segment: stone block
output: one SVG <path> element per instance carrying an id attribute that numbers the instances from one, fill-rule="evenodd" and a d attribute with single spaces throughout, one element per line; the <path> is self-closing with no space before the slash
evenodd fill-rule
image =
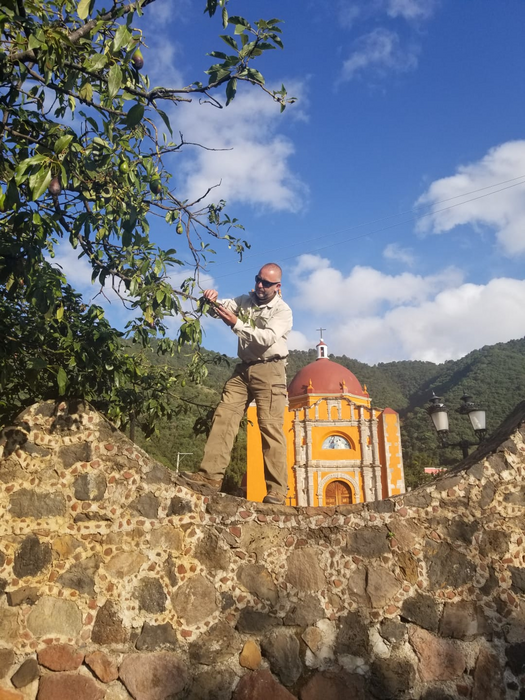
<path id="1" fill-rule="evenodd" d="M 415 595 L 404 600 L 401 609 L 401 618 L 430 631 L 437 631 L 439 622 L 440 610 L 438 603 L 433 597 L 420 593 L 416 593 Z"/>
<path id="2" fill-rule="evenodd" d="M 239 682 L 234 692 L 232 700 L 270 700 L 296 700 L 296 697 L 276 681 L 268 670 L 258 670 L 260 671 L 250 672 L 244 675 Z"/>
<path id="3" fill-rule="evenodd" d="M 83 652 L 77 650 L 74 646 L 67 644 L 53 644 L 42 648 L 39 652 L 37 656 L 39 664 L 50 670 L 57 672 L 70 671 L 75 671 L 80 667 L 84 660 L 84 656 Z"/>
<path id="4" fill-rule="evenodd" d="M 411 690 L 414 685 L 416 673 L 413 665 L 406 659 L 394 655 L 389 658 L 383 658 L 377 659 L 371 664 L 369 686 L 374 698 L 382 700 L 396 700 L 405 696 L 405 692 Z"/>
<path id="5" fill-rule="evenodd" d="M 150 535 L 150 543 L 152 547 L 166 551 L 178 553 L 182 551 L 184 539 L 182 531 L 178 528 L 176 528 L 168 524 L 160 527 L 152 531 Z"/>
<path id="6" fill-rule="evenodd" d="M 231 700 L 234 686 L 237 684 L 238 678 L 234 672 L 228 668 L 218 668 L 216 669 L 210 669 L 196 674 L 193 679 L 191 689 L 185 691 L 183 700 Z"/>
<path id="7" fill-rule="evenodd" d="M 189 680 L 188 670 L 182 660 L 175 653 L 163 652 L 155 652 L 153 653 L 130 654 L 125 656 L 119 670 L 120 678 L 132 696 L 138 700 L 167 700 L 182 692 L 188 686 Z"/>
<path id="8" fill-rule="evenodd" d="M 519 594 L 525 594 L 525 567 L 509 567 L 512 579 L 512 589 Z"/>
<path id="9" fill-rule="evenodd" d="M 363 619 L 359 612 L 350 612 L 338 619 L 335 646 L 335 653 L 339 655 L 344 654 L 349 654 L 353 656 L 357 656 L 366 657 L 368 653 L 368 626 Z"/>
<path id="10" fill-rule="evenodd" d="M 350 674 L 342 670 L 315 673 L 301 689 L 299 696 L 300 700 L 366 700 L 365 689 L 365 678 L 356 674 Z"/>
<path id="11" fill-rule="evenodd" d="M 292 686 L 299 678 L 303 672 L 303 668 L 300 656 L 300 646 L 297 637 L 285 629 L 274 629 L 264 636 L 261 643 L 263 654 L 269 661 L 271 670 L 280 680 L 286 686 Z"/>
<path id="12" fill-rule="evenodd" d="M 375 567 L 369 567 L 367 571 L 367 593 L 369 597 L 372 608 L 382 608 L 389 604 L 401 588 L 401 583 L 386 567 L 380 566 Z"/>
<path id="13" fill-rule="evenodd" d="M 238 568 L 237 575 L 238 582 L 252 594 L 274 606 L 276 605 L 279 598 L 278 589 L 269 572 L 264 566 L 255 564 L 246 564 Z"/>
<path id="14" fill-rule="evenodd" d="M 518 642 L 507 646 L 505 652 L 507 660 L 507 664 L 512 672 L 517 676 L 522 675 L 525 671 L 525 642 Z"/>
<path id="15" fill-rule="evenodd" d="M 422 681 L 426 682 L 455 680 L 463 674 L 466 666 L 466 660 L 462 651 L 455 643 L 447 640 L 440 639 L 423 629 L 414 627 L 409 630 L 409 639 L 419 659 L 418 673 Z"/>
<path id="16" fill-rule="evenodd" d="M 166 603 L 168 598 L 160 580 L 156 578 L 148 577 L 142 579 L 134 588 L 133 594 L 139 605 L 139 609 L 149 613 L 155 614 L 164 612 L 166 608 Z"/>
<path id="17" fill-rule="evenodd" d="M 312 594 L 307 594 L 304 599 L 292 604 L 284 619 L 284 624 L 290 626 L 306 627 L 314 624 L 319 620 L 325 618 L 325 612 L 317 598 Z"/>
<path id="18" fill-rule="evenodd" d="M 106 684 L 110 683 L 118 679 L 118 666 L 116 661 L 101 651 L 95 651 L 85 657 L 85 663 L 93 672 L 99 680 Z"/>
<path id="19" fill-rule="evenodd" d="M 14 607 L 21 605 L 34 605 L 39 598 L 38 588 L 27 586 L 5 593 L 8 605 Z"/>
<path id="20" fill-rule="evenodd" d="M 460 541 L 466 544 L 471 545 L 474 536 L 478 530 L 479 526 L 477 522 L 467 522 L 462 516 L 444 525 L 443 532 L 450 541 Z"/>
<path id="21" fill-rule="evenodd" d="M 79 634 L 82 629 L 82 614 L 74 601 L 55 598 L 48 596 L 43 596 L 32 608 L 27 619 L 27 628 L 35 637 L 60 636 L 74 638 Z"/>
<path id="22" fill-rule="evenodd" d="M 214 625 L 196 641 L 190 644 L 189 651 L 189 655 L 192 663 L 207 665 L 216 665 L 224 663 L 234 655 L 238 654 L 241 644 L 238 634 L 227 622 L 221 621 Z"/>
<path id="23" fill-rule="evenodd" d="M 428 487 L 425 486 L 420 488 L 403 495 L 403 501 L 404 505 L 408 507 L 425 509 L 430 505 L 432 501 L 432 497 L 428 491 Z"/>
<path id="24" fill-rule="evenodd" d="M 183 619 L 187 625 L 194 625 L 204 621 L 219 609 L 216 598 L 216 593 L 215 586 L 209 581 L 201 575 L 197 574 L 179 586 L 170 598 L 174 609 L 179 617 Z"/>
<path id="25" fill-rule="evenodd" d="M 77 591 L 83 595 L 87 595 L 91 597 L 95 597 L 95 576 L 100 566 L 100 558 L 94 555 L 74 564 L 65 572 L 58 577 L 57 581 L 63 586 Z"/>
<path id="26" fill-rule="evenodd" d="M 388 532 L 385 528 L 365 527 L 348 534 L 347 539 L 347 545 L 344 551 L 348 554 L 355 555 L 365 558 L 375 558 L 387 553 L 390 551 L 388 536 Z"/>
<path id="27" fill-rule="evenodd" d="M 160 649 L 177 649 L 179 645 L 176 633 L 171 624 L 167 622 L 163 624 L 152 624 L 145 622 L 135 645 L 136 649 L 140 651 L 156 651 Z"/>
<path id="28" fill-rule="evenodd" d="M 91 641 L 95 644 L 100 645 L 123 644 L 127 642 L 129 638 L 129 633 L 124 625 L 117 606 L 113 601 L 107 600 L 105 604 L 98 610 L 92 630 Z"/>
<path id="29" fill-rule="evenodd" d="M 130 552 L 118 552 L 105 564 L 105 569 L 109 574 L 118 579 L 123 579 L 137 573 L 146 562 L 147 561 L 147 557 L 141 553 L 136 551 Z"/>
<path id="30" fill-rule="evenodd" d="M 419 577 L 418 570 L 418 560 L 413 555 L 406 551 L 395 553 L 395 559 L 400 569 L 401 574 L 405 580 L 412 584 L 416 583 Z"/>
<path id="31" fill-rule="evenodd" d="M 34 681 L 39 678 L 40 674 L 39 666 L 37 661 L 35 658 L 31 657 L 22 662 L 22 663 L 18 669 L 11 678 L 11 681 L 14 687 L 18 689 L 23 688 L 27 686 Z"/>
<path id="32" fill-rule="evenodd" d="M 145 493 L 134 499 L 129 505 L 129 509 L 137 513 L 141 516 L 150 520 L 154 520 L 158 518 L 159 500 L 155 495 L 149 493 Z"/>
<path id="33" fill-rule="evenodd" d="M 42 676 L 39 683 L 38 700 L 73 700 L 103 700 L 105 693 L 105 688 L 92 678 L 87 676 L 73 673 L 55 673 Z"/>
<path id="34" fill-rule="evenodd" d="M 263 612 L 255 611 L 249 608 L 242 608 L 236 627 L 239 632 L 249 634 L 256 634 L 264 632 L 274 627 L 280 626 L 283 622 L 281 618 L 276 617 Z"/>
<path id="35" fill-rule="evenodd" d="M 190 500 L 183 498 L 179 496 L 174 496 L 171 500 L 168 508 L 167 515 L 168 517 L 172 516 L 176 516 L 188 514 L 193 512 L 193 504 Z"/>
<path id="36" fill-rule="evenodd" d="M 495 557 L 499 558 L 508 551 L 509 543 L 509 537 L 507 532 L 498 530 L 484 530 L 479 545 L 479 551 L 482 556 L 487 557 Z"/>
<path id="37" fill-rule="evenodd" d="M 380 627 L 380 633 L 382 637 L 391 643 L 401 642 L 406 636 L 407 632 L 407 625 L 392 619 L 387 618 L 382 620 Z"/>
<path id="38" fill-rule="evenodd" d="M 22 542 L 14 557 L 13 572 L 19 578 L 23 578 L 29 576 L 35 576 L 45 569 L 51 564 L 52 559 L 51 546 L 47 543 L 40 543 L 39 538 L 34 535 L 28 535 Z"/>
<path id="39" fill-rule="evenodd" d="M 106 476 L 101 472 L 91 472 L 82 474 L 75 478 L 73 485 L 75 499 L 82 501 L 101 501 L 104 497 L 107 486 Z"/>
<path id="40" fill-rule="evenodd" d="M 479 636 L 490 637 L 490 628 L 482 610 L 474 601 L 462 601 L 455 603 L 445 603 L 439 628 L 439 632 L 441 636 L 464 640 L 470 640 Z"/>
<path id="41" fill-rule="evenodd" d="M 288 569 L 286 575 L 286 581 L 300 591 L 320 591 L 326 584 L 326 578 L 324 573 L 318 564 L 319 556 L 317 550 L 310 547 L 305 547 L 291 553 L 287 560 Z"/>
<path id="42" fill-rule="evenodd" d="M 0 679 L 6 677 L 10 669 L 14 662 L 14 652 L 12 648 L 7 649 L 0 649 Z"/>
<path id="43" fill-rule="evenodd" d="M 90 442 L 82 442 L 69 445 L 61 446 L 58 451 L 58 459 L 61 463 L 64 469 L 70 469 L 75 463 L 81 463 L 90 462 L 92 458 L 92 447 Z"/>
<path id="44" fill-rule="evenodd" d="M 465 585 L 471 584 L 477 572 L 476 564 L 455 547 L 446 542 L 438 543 L 427 540 L 424 550 L 424 559 L 426 564 L 430 590 L 437 590 L 445 587 L 458 588 Z"/>
<path id="45" fill-rule="evenodd" d="M 61 493 L 37 492 L 23 488 L 14 492 L 10 497 L 10 515 L 17 518 L 31 518 L 38 519 L 62 516 L 66 514 L 66 502 L 64 497 Z"/>
<path id="46" fill-rule="evenodd" d="M 260 666 L 262 660 L 261 651 L 259 647 L 254 640 L 248 639 L 244 645 L 241 653 L 239 657 L 239 664 L 244 668 L 255 670 Z"/>
<path id="47" fill-rule="evenodd" d="M 497 655 L 485 648 L 481 648 L 474 671 L 474 680 L 472 694 L 472 700 L 505 700 L 506 695 L 504 685 L 503 672 Z"/>
<path id="48" fill-rule="evenodd" d="M 215 532 L 207 531 L 197 545 L 195 549 L 195 558 L 203 564 L 208 569 L 215 574 L 218 571 L 226 571 L 229 567 L 231 559 L 230 552 L 223 548 L 223 543 Z"/>

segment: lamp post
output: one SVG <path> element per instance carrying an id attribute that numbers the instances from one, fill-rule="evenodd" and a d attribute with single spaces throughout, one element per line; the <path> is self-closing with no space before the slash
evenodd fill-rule
<path id="1" fill-rule="evenodd" d="M 485 410 L 480 408 L 472 401 L 472 397 L 466 394 L 461 397 L 462 402 L 460 406 L 456 411 L 458 414 L 468 416 L 472 427 L 478 439 L 477 443 L 464 439 L 454 443 L 449 443 L 448 438 L 449 424 L 448 419 L 447 408 L 443 402 L 443 398 L 433 394 L 430 400 L 430 405 L 426 409 L 431 418 L 438 435 L 439 444 L 439 448 L 456 447 L 462 448 L 463 458 L 468 456 L 469 447 L 474 447 L 483 441 L 486 435 L 486 415 Z"/>

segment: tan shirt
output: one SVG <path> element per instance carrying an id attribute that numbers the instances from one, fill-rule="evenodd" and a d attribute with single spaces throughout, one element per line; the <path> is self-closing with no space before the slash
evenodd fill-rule
<path id="1" fill-rule="evenodd" d="M 284 357 L 288 356 L 287 338 L 293 323 L 292 311 L 277 293 L 267 304 L 258 305 L 254 294 L 240 296 L 233 299 L 218 300 L 218 303 L 238 316 L 238 320 L 232 329 L 238 338 L 238 355 L 241 360 L 247 362 L 275 357 L 275 356 Z"/>

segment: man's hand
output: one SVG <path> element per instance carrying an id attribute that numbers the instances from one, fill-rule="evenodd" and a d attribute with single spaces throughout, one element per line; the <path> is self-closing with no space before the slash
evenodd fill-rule
<path id="1" fill-rule="evenodd" d="M 215 302 L 216 301 L 218 297 L 218 293 L 216 290 L 212 289 L 208 289 L 204 291 L 202 296 L 206 299 L 211 302 Z"/>
<path id="2" fill-rule="evenodd" d="M 221 318 L 226 325 L 233 327 L 238 319 L 236 315 L 222 306 L 216 306 L 215 309 L 216 314 Z"/>

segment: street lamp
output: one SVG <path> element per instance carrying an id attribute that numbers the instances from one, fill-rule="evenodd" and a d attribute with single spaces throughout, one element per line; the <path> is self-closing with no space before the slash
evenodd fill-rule
<path id="1" fill-rule="evenodd" d="M 455 411 L 460 414 L 468 416 L 472 427 L 478 439 L 478 443 L 474 443 L 464 439 L 454 443 L 448 442 L 448 435 L 449 427 L 447 409 L 443 402 L 443 398 L 436 396 L 434 392 L 430 400 L 430 405 L 426 409 L 431 418 L 438 435 L 439 443 L 439 448 L 454 447 L 458 447 L 462 449 L 464 459 L 468 456 L 468 451 L 469 447 L 476 446 L 484 440 L 486 433 L 486 415 L 485 410 L 480 408 L 472 401 L 472 397 L 466 394 L 461 397 L 462 405 Z"/>

